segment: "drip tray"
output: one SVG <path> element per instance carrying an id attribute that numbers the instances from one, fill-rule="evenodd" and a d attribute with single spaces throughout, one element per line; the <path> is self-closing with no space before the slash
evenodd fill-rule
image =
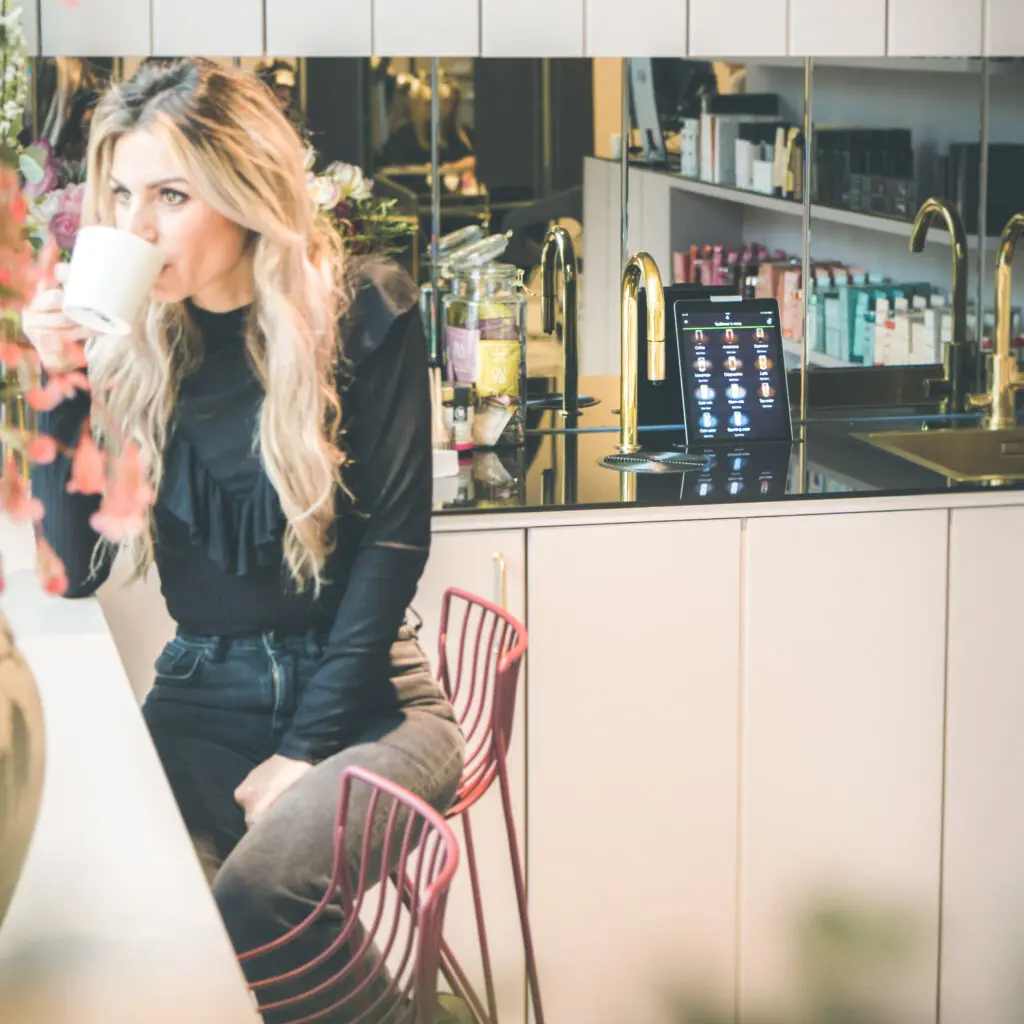
<path id="1" fill-rule="evenodd" d="M 640 451 L 632 454 L 616 453 L 606 456 L 598 461 L 602 467 L 624 472 L 662 474 L 671 473 L 680 473 L 702 469 L 706 467 L 708 459 L 704 456 L 672 451 L 656 452 Z"/>

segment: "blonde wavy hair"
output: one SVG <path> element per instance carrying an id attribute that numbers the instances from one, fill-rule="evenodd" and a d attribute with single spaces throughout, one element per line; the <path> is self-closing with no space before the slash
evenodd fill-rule
<path id="1" fill-rule="evenodd" d="M 336 379 L 340 348 L 337 322 L 348 305 L 338 235 L 316 215 L 307 190 L 303 144 L 265 86 L 250 74 L 203 59 L 147 63 L 129 80 L 110 89 L 99 105 L 90 132 L 83 223 L 114 224 L 114 201 L 109 182 L 114 149 L 121 138 L 137 129 L 160 134 L 170 143 L 200 196 L 221 214 L 249 231 L 256 300 L 247 321 L 246 343 L 249 359 L 266 392 L 253 442 L 285 515 L 284 562 L 299 590 L 311 583 L 317 590 L 334 540 L 331 530 L 344 455 L 339 442 L 341 408 Z M 154 490 L 159 489 L 170 422 L 182 378 L 202 360 L 202 343 L 185 304 L 150 301 L 133 334 L 125 338 L 103 337 L 89 347 L 90 377 L 99 410 L 93 421 L 101 444 L 115 455 L 127 440 L 139 444 Z M 153 563 L 153 519 L 145 536 L 126 542 L 139 576 Z"/>

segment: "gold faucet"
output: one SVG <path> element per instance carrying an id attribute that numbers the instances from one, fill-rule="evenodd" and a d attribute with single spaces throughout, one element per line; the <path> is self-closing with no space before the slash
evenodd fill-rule
<path id="1" fill-rule="evenodd" d="M 1014 215 L 1006 224 L 1001 235 L 996 266 L 995 329 L 995 351 L 992 359 L 990 388 L 988 393 L 968 396 L 969 406 L 976 409 L 988 409 L 988 416 L 983 424 L 992 431 L 1016 426 L 1015 405 L 1015 391 L 1024 387 L 1024 379 L 1010 350 L 1012 304 L 1011 300 L 1012 266 L 1017 240 L 1024 227 L 1024 211 Z"/>
<path id="2" fill-rule="evenodd" d="M 648 380 L 653 383 L 662 383 L 665 379 L 665 303 L 663 286 L 659 270 L 653 258 L 645 252 L 638 252 L 631 257 L 624 270 L 621 287 L 620 434 L 618 453 L 629 454 L 639 451 L 637 421 L 639 365 L 638 294 L 642 283 L 646 285 Z"/>
<path id="3" fill-rule="evenodd" d="M 933 197 L 927 199 L 920 207 L 913 225 L 910 240 L 910 250 L 915 253 L 922 253 L 930 224 L 938 217 L 942 218 L 949 233 L 952 247 L 952 328 L 950 341 L 943 354 L 944 374 L 942 379 L 932 379 L 925 382 L 927 395 L 942 398 L 941 411 L 958 413 L 966 411 L 969 386 L 967 328 L 967 243 L 964 225 L 957 209 L 946 199 Z"/>
<path id="4" fill-rule="evenodd" d="M 559 265 L 562 271 L 562 299 L 563 325 L 562 354 L 563 362 L 563 385 L 561 415 L 565 417 L 575 415 L 579 412 L 578 389 L 579 359 L 578 354 L 578 265 L 571 236 L 564 227 L 554 226 L 548 233 L 543 244 L 541 260 L 542 276 L 542 297 L 541 301 L 542 329 L 548 335 L 555 333 L 555 274 Z"/>

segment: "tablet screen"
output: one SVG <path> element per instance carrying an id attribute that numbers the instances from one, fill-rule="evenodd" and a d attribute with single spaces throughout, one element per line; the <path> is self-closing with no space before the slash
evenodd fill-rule
<path id="1" fill-rule="evenodd" d="M 748 300 L 739 303 L 675 302 L 676 339 L 679 351 L 681 384 L 684 396 L 684 416 L 689 444 L 746 441 L 790 441 L 792 434 L 786 377 L 777 304 L 772 300 Z"/>

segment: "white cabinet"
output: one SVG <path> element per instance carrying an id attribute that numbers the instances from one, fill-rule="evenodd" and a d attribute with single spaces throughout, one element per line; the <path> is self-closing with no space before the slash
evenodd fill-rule
<path id="1" fill-rule="evenodd" d="M 1009 56 L 1018 57 L 1024 53 L 1024 10 L 1019 0 L 985 0 L 985 13 L 984 54 L 992 56 Z"/>
<path id="2" fill-rule="evenodd" d="M 74 5 L 61 0 L 39 0 L 41 45 L 40 52 L 46 56 L 137 56 L 151 54 L 150 3 L 138 0 L 79 0 Z"/>
<path id="3" fill-rule="evenodd" d="M 372 53 L 372 0 L 266 0 L 266 53 L 274 55 L 294 54 L 313 57 L 330 56 L 364 56 Z"/>
<path id="4" fill-rule="evenodd" d="M 525 612 L 525 531 L 512 529 L 463 533 L 435 533 L 431 556 L 412 607 L 423 619 L 420 641 L 435 665 L 441 600 L 445 588 L 456 585 L 495 602 L 501 597 L 502 561 L 504 565 L 506 606 L 521 621 Z M 523 984 L 525 972 L 515 894 L 497 782 L 470 815 L 483 892 L 485 916 L 501 1021 L 524 1020 Z M 464 857 L 452 887 L 446 914 L 445 935 L 481 998 L 485 998 L 476 926 Z M 525 834 L 525 715 L 527 678 L 525 671 L 521 674 L 509 762 L 514 811 L 521 842 Z M 454 826 L 460 845 L 464 839 L 460 824 Z"/>
<path id="5" fill-rule="evenodd" d="M 841 14 L 831 2 L 819 0 L 790 0 L 789 27 L 789 53 L 796 56 L 845 57 L 884 57 L 886 50 L 886 14 L 887 0 L 862 0 Z"/>
<path id="6" fill-rule="evenodd" d="M 582 56 L 584 52 L 584 0 L 480 0 L 481 14 L 481 53 L 485 56 L 530 57 L 561 57 Z"/>
<path id="7" fill-rule="evenodd" d="M 152 0 L 152 49 L 154 53 L 170 56 L 260 56 L 263 52 L 263 5 L 261 0 L 197 0 Z"/>
<path id="8" fill-rule="evenodd" d="M 787 53 L 787 0 L 690 0 L 690 55 L 717 59 L 728 57 L 781 56 Z"/>
<path id="9" fill-rule="evenodd" d="M 440 57 L 474 55 L 479 54 L 479 0 L 430 0 L 429 4 L 421 0 L 373 0 L 373 53 L 383 55 Z"/>
<path id="10" fill-rule="evenodd" d="M 888 55 L 893 56 L 975 56 L 982 52 L 982 0 L 888 0 Z M 1017 0 L 1010 0 L 1010 5 L 1015 5 Z"/>
<path id="11" fill-rule="evenodd" d="M 743 667 L 739 992 L 741 1020 L 840 1020 L 851 1001 L 862 1007 L 859 1018 L 897 1023 L 934 1021 L 938 968 L 947 544 L 947 512 L 940 511 L 796 516 L 750 520 L 746 526 Z"/>
<path id="12" fill-rule="evenodd" d="M 529 896 L 546 1018 L 592 1024 L 676 1024 L 681 1006 L 706 997 L 725 1015 L 706 1018 L 730 1021 L 735 984 L 740 558 L 741 524 L 736 520 L 535 529 L 529 532 L 529 607 L 531 688 L 528 699 Z"/>
<path id="13" fill-rule="evenodd" d="M 1024 576 L 1024 507 L 953 511 L 951 528 L 948 663 L 947 756 L 942 935 L 941 1024 L 1011 1024 L 1021 1019 L 1022 1000 L 1020 974 L 1024 912 L 1024 802 L 1020 796 L 1024 770 L 1024 744 L 1020 738 L 1024 721 L 1024 683 L 1021 670 L 1020 581 Z"/>
<path id="14" fill-rule="evenodd" d="M 644 57 L 681 57 L 687 54 L 687 0 L 634 0 L 627 7 L 619 0 L 588 0 L 586 7 L 586 52 L 588 56 L 605 57 L 639 56 Z"/>

